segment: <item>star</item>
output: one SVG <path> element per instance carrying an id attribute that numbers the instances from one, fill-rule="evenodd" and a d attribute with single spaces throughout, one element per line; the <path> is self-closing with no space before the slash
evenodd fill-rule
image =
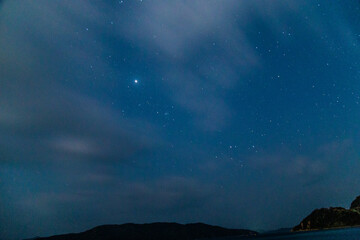
<path id="1" fill-rule="evenodd" d="M 137 84 L 138 82 L 137 78 L 136 80 L 135 78 L 134 83 Z"/>

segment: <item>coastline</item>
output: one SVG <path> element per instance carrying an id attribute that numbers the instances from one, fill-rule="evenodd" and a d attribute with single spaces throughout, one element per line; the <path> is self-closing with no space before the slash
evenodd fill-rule
<path id="1" fill-rule="evenodd" d="M 313 232 L 317 231 L 334 230 L 345 229 L 356 228 L 360 228 L 360 225 L 356 225 L 354 226 L 347 226 L 337 227 L 316 229 L 312 229 L 296 230 L 291 230 L 290 232 L 294 233 L 301 232 Z"/>

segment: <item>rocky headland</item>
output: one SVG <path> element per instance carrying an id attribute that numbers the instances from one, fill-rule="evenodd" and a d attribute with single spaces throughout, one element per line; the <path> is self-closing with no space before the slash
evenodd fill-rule
<path id="1" fill-rule="evenodd" d="M 300 224 L 294 227 L 291 231 L 305 231 L 318 230 L 340 228 L 360 226 L 360 195 L 351 203 L 350 209 L 346 209 L 341 207 L 334 207 L 317 209 L 313 211 L 313 212 L 300 222 Z"/>

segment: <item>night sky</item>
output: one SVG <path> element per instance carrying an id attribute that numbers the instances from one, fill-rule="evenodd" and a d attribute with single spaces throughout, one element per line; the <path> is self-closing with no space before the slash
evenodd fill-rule
<path id="1" fill-rule="evenodd" d="M 294 226 L 316 207 L 347 206 L 360 192 L 360 2 L 356 0 L 312 1 L 242 0 L 125 0 L 121 1 L 41 0 L 0 0 L 0 239 L 14 239 L 82 231 L 98 225 L 112 223 L 170 221 L 182 223 L 201 222 L 234 228 L 269 229 Z"/>

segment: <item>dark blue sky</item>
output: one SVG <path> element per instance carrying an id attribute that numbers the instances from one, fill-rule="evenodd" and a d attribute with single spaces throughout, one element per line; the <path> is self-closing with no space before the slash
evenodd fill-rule
<path id="1" fill-rule="evenodd" d="M 0 238 L 12 239 L 79 231 L 101 224 L 133 222 L 174 221 L 184 223 L 199 221 L 229 227 L 259 229 L 270 229 L 295 225 L 314 208 L 335 205 L 346 207 L 360 192 L 359 158 L 360 116 L 360 30 L 359 0 L 316 1 L 268 1 L 162 0 L 84 1 L 60 0 L 52 1 L 4 0 L 0 5 Z"/>

